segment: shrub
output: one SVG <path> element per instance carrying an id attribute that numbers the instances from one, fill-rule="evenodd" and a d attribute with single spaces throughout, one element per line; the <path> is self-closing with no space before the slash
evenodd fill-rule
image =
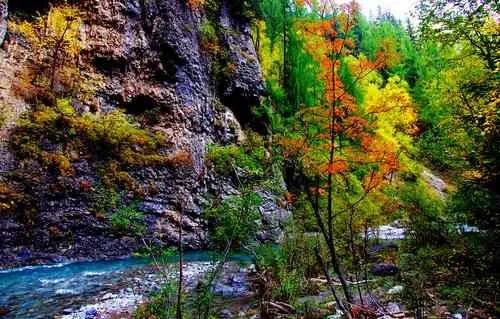
<path id="1" fill-rule="evenodd" d="M 54 107 L 41 106 L 34 112 L 24 117 L 12 134 L 11 145 L 19 160 L 37 160 L 45 170 L 53 171 L 62 176 L 70 176 L 74 174 L 73 163 L 83 158 L 91 158 L 102 164 L 101 174 L 105 184 L 110 187 L 117 184 L 126 186 L 132 190 L 137 190 L 135 180 L 125 170 L 131 167 L 136 167 L 162 165 L 180 165 L 184 166 L 189 164 L 189 155 L 180 151 L 170 155 L 162 155 L 159 150 L 165 143 L 164 138 L 149 131 L 141 128 L 122 112 L 118 110 L 103 114 L 97 114 L 89 113 L 81 114 L 75 111 L 69 99 L 59 99 Z"/>
<path id="2" fill-rule="evenodd" d="M 133 204 L 128 206 L 122 207 L 117 210 L 113 213 L 111 217 L 111 221 L 112 227 L 115 231 L 123 233 L 129 233 L 131 232 L 135 235 L 141 235 L 145 232 L 146 228 L 144 221 L 144 214 L 138 210 L 138 204 Z"/>
<path id="3" fill-rule="evenodd" d="M 0 215 L 4 215 L 9 214 L 16 212 L 19 207 L 25 200 L 24 196 L 19 192 L 15 190 L 12 186 L 4 182 L 0 182 Z"/>
<path id="4" fill-rule="evenodd" d="M 217 31 L 213 24 L 207 20 L 202 23 L 200 27 L 200 34 L 201 48 L 206 52 L 211 54 L 215 56 L 219 53 L 221 49 L 219 43 Z"/>
<path id="5" fill-rule="evenodd" d="M 177 293 L 177 285 L 174 281 L 170 281 L 170 282 L 163 286 L 159 292 L 155 293 L 151 296 L 149 301 L 139 306 L 134 313 L 133 318 L 136 319 L 167 318 L 174 318 L 176 313 Z"/>
<path id="6" fill-rule="evenodd" d="M 7 120 L 8 119 L 9 111 L 6 105 L 2 104 L 0 104 L 0 129 L 3 127 Z"/>
<path id="7" fill-rule="evenodd" d="M 119 206 L 120 200 L 120 196 L 116 190 L 112 188 L 108 188 L 101 185 L 97 185 L 91 197 L 93 204 L 93 210 L 96 214 L 105 215 L 109 212 L 113 211 Z"/>
<path id="8" fill-rule="evenodd" d="M 12 183 L 0 181 L 0 218 L 6 216 L 19 218 L 17 219 L 30 225 L 34 221 L 36 210 L 36 203 L 33 197 L 25 191 L 24 187 L 15 183 Z"/>
<path id="9" fill-rule="evenodd" d="M 255 254 L 256 258 L 255 262 L 257 270 L 262 276 L 266 278 L 266 283 L 260 290 L 262 298 L 267 301 L 274 300 L 278 300 L 286 302 L 293 302 L 300 294 L 304 279 L 300 272 L 301 268 L 292 269 L 288 263 L 288 253 L 286 249 L 282 247 L 278 247 L 271 245 L 262 245 L 257 248 Z"/>
<path id="10" fill-rule="evenodd" d="M 249 139 L 244 146 L 230 145 L 225 146 L 215 145 L 209 145 L 208 149 L 207 160 L 213 167 L 217 173 L 226 176 L 232 176 L 239 170 L 247 177 L 254 180 L 262 178 L 265 176 L 266 166 L 270 164 L 266 156 L 266 150 L 261 139 L 253 137 L 255 139 Z"/>
<path id="11" fill-rule="evenodd" d="M 221 1 L 219 0 L 204 0 L 205 3 L 204 4 L 205 9 L 210 20 L 214 21 L 219 18 L 219 14 L 221 3 Z"/>
<path id="12" fill-rule="evenodd" d="M 200 33 L 202 41 L 205 41 L 214 43 L 218 41 L 217 31 L 216 30 L 214 26 L 210 21 L 206 20 L 201 24 L 200 29 Z"/>
<path id="13" fill-rule="evenodd" d="M 201 9 L 204 5 L 206 1 L 207 0 L 188 0 L 188 2 L 189 6 L 193 9 Z"/>
<path id="14" fill-rule="evenodd" d="M 210 234 L 212 242 L 223 251 L 229 243 L 232 248 L 237 248 L 248 243 L 252 239 L 253 239 L 258 228 L 257 222 L 260 218 L 260 214 L 258 208 L 262 201 L 258 194 L 250 190 L 243 190 L 241 195 L 230 196 L 218 204 L 205 211 L 205 216 L 209 222 L 210 226 Z"/>

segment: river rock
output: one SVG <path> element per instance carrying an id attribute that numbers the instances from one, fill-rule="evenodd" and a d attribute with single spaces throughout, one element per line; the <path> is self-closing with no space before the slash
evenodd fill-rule
<path id="1" fill-rule="evenodd" d="M 397 266 L 393 264 L 389 263 L 380 263 L 373 265 L 374 266 L 370 269 L 371 273 L 377 276 L 392 276 L 396 274 L 399 270 Z"/>
<path id="2" fill-rule="evenodd" d="M 224 319 L 228 319 L 233 318 L 233 313 L 228 309 L 223 309 L 219 314 L 219 318 Z"/>
<path id="3" fill-rule="evenodd" d="M 96 309 L 92 308 L 90 309 L 85 312 L 85 319 L 93 319 L 97 317 L 98 315 L 98 311 Z"/>
<path id="4" fill-rule="evenodd" d="M 73 309 L 71 308 L 67 308 L 63 310 L 63 315 L 67 315 L 72 313 L 73 311 Z"/>
<path id="5" fill-rule="evenodd" d="M 391 288 L 387 291 L 387 293 L 392 295 L 395 294 L 399 294 L 403 292 L 404 288 L 404 287 L 400 285 L 396 285 L 398 286 L 395 286 Z"/>
<path id="6" fill-rule="evenodd" d="M 111 293 L 107 293 L 100 299 L 105 300 L 113 298 L 114 295 Z"/>
<path id="7" fill-rule="evenodd" d="M 7 308 L 2 306 L 1 308 L 0 306 L 0 317 L 5 316 L 11 311 Z"/>
<path id="8" fill-rule="evenodd" d="M 391 314 L 399 313 L 403 311 L 403 306 L 398 303 L 394 302 L 389 302 L 387 306 L 386 305 L 386 310 Z"/>

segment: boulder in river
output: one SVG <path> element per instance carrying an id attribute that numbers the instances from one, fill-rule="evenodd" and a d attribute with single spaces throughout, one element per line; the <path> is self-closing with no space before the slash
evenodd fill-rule
<path id="1" fill-rule="evenodd" d="M 371 273 L 377 276 L 392 276 L 398 273 L 399 270 L 397 266 L 393 264 L 389 263 L 379 263 L 374 265 L 371 269 Z"/>

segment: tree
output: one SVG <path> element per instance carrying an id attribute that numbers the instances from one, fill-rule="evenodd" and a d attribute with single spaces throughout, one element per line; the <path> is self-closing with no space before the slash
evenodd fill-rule
<path id="1" fill-rule="evenodd" d="M 433 167 L 448 173 L 457 185 L 458 191 L 451 194 L 443 214 L 448 225 L 446 231 L 437 232 L 433 229 L 434 217 L 422 213 L 433 210 L 428 207 L 418 207 L 418 218 L 413 218 L 410 227 L 424 233 L 438 233 L 442 235 L 444 244 L 416 241 L 409 250 L 415 264 L 411 267 L 419 269 L 420 274 L 432 279 L 436 269 L 435 265 L 441 265 L 443 260 L 448 264 L 445 277 L 432 287 L 445 295 L 445 290 L 458 292 L 460 301 L 483 307 L 496 298 L 498 271 L 496 266 L 500 261 L 494 252 L 498 250 L 500 217 L 498 206 L 500 199 L 500 161 L 498 95 L 498 34 L 499 26 L 496 16 L 499 11 L 498 1 L 439 1 L 421 0 L 418 9 L 420 19 L 419 64 L 419 74 L 414 91 L 416 100 L 420 107 L 420 131 L 418 147 L 421 155 Z M 482 231 L 475 233 L 455 232 L 465 224 L 477 226 Z M 419 299 L 425 298 L 426 293 L 417 287 L 414 291 L 420 293 Z M 416 266 L 423 255 L 427 261 Z M 474 261 L 469 263 L 463 262 L 467 257 Z"/>
<path id="2" fill-rule="evenodd" d="M 209 223 L 209 233 L 212 247 L 217 254 L 213 269 L 207 273 L 204 281 L 200 283 L 195 301 L 195 311 L 196 317 L 205 319 L 212 318 L 213 312 L 213 285 L 221 273 L 227 261 L 232 253 L 246 249 L 249 244 L 255 241 L 255 234 L 258 229 L 258 223 L 260 216 L 258 208 L 262 201 L 261 197 L 249 187 L 241 185 L 240 195 L 234 195 L 226 198 L 219 202 L 215 202 L 213 206 L 206 210 L 204 214 Z"/>
<path id="3" fill-rule="evenodd" d="M 421 32 L 427 40 L 437 42 L 437 48 L 432 52 L 434 61 L 438 56 L 443 63 L 439 67 L 428 65 L 432 73 L 423 79 L 422 87 L 424 95 L 434 97 L 423 103 L 423 117 L 428 127 L 421 141 L 422 150 L 432 161 L 444 168 L 454 168 L 463 186 L 463 191 L 458 193 L 460 205 L 473 206 L 474 210 L 464 209 L 457 210 L 465 213 L 467 222 L 477 223 L 492 231 L 500 222 L 499 214 L 493 208 L 500 197 L 500 167 L 499 156 L 500 148 L 498 144 L 500 116 L 498 110 L 498 85 L 499 39 L 498 35 L 499 25 L 493 15 L 499 12 L 498 1 L 443 1 L 421 1 L 419 5 L 419 14 L 422 21 Z M 476 201 L 469 196 L 479 190 L 485 200 L 479 205 L 470 205 Z"/>
<path id="4" fill-rule="evenodd" d="M 436 40 L 451 45 L 464 41 L 470 44 L 470 49 L 487 63 L 488 68 L 492 71 L 496 69 L 500 56 L 498 49 L 500 42 L 498 23 L 492 15 L 500 13 L 500 5 L 498 1 L 494 0 L 421 0 L 418 6 L 418 13 L 421 23 L 421 33 L 424 38 Z"/>
<path id="5" fill-rule="evenodd" d="M 28 65 L 15 85 L 19 94 L 34 102 L 43 102 L 47 105 L 53 104 L 58 97 L 67 96 L 75 96 L 79 94 L 87 94 L 90 88 L 86 86 L 79 66 L 81 46 L 79 34 L 83 19 L 82 14 L 78 8 L 68 5 L 52 6 L 47 15 L 39 16 L 32 22 L 26 21 L 12 22 L 12 30 L 24 36 L 36 54 L 32 63 Z"/>
<path id="6" fill-rule="evenodd" d="M 318 12 L 296 23 L 299 33 L 305 41 L 305 49 L 321 66 L 317 75 L 324 86 L 324 95 L 317 106 L 302 107 L 297 116 L 298 120 L 294 135 L 284 138 L 282 142 L 285 156 L 291 159 L 300 169 L 299 174 L 316 220 L 317 225 L 327 249 L 329 262 L 340 281 L 344 297 L 348 303 L 353 303 L 353 298 L 339 251 L 339 243 L 342 239 L 338 232 L 343 216 L 349 213 L 353 216 L 359 205 L 387 179 L 398 168 L 397 159 L 392 146 L 373 133 L 373 127 L 364 111 L 357 107 L 356 90 L 359 82 L 375 71 L 387 65 L 395 56 L 390 42 L 383 41 L 372 62 L 364 56 L 360 56 L 356 59 L 349 59 L 354 47 L 354 43 L 351 37 L 356 21 L 358 7 L 355 2 L 341 8 L 328 1 L 328 6 L 321 5 Z M 316 254 L 340 309 L 348 313 L 348 309 L 343 303 L 329 274 L 327 265 L 318 247 Z M 338 194 L 349 194 L 358 196 L 343 196 Z"/>

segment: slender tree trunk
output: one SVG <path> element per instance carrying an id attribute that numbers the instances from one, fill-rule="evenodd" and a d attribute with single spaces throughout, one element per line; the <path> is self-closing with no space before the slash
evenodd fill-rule
<path id="1" fill-rule="evenodd" d="M 73 21 L 71 20 L 66 22 L 66 25 L 64 30 L 60 38 L 57 42 L 54 48 L 52 55 L 51 71 L 50 86 L 50 90 L 53 91 L 55 86 L 55 79 L 56 75 L 57 65 L 59 58 L 59 54 L 64 41 L 64 39 L 68 30 L 69 30 L 70 26 Z"/>
<path id="2" fill-rule="evenodd" d="M 183 229 L 182 231 L 183 214 L 184 214 L 182 205 L 180 205 L 179 231 L 179 241 L 178 245 L 179 253 L 179 279 L 178 286 L 177 305 L 176 318 L 178 319 L 182 319 L 182 300 L 183 280 L 183 250 L 182 239 L 183 233 L 182 235 Z"/>
<path id="3" fill-rule="evenodd" d="M 313 207 L 313 212 L 315 216 L 318 225 L 325 241 L 327 247 L 334 272 L 336 273 L 340 280 L 344 294 L 348 302 L 352 303 L 352 299 L 349 288 L 342 271 L 338 262 L 338 258 L 333 240 L 330 240 L 329 231 L 325 225 L 322 219 L 319 204 L 319 194 L 316 192 L 315 194 L 311 194 L 309 188 L 307 192 L 309 201 Z M 321 256 L 318 251 L 316 253 L 316 257 L 319 263 L 322 265 L 323 271 L 331 289 L 334 294 L 336 290 L 328 272 L 328 269 L 326 264 Z M 350 314 L 343 305 L 339 304 L 339 306 L 350 318 Z M 316 179 L 316 187 L 319 187 L 319 176 Z"/>
<path id="4" fill-rule="evenodd" d="M 288 0 L 283 0 L 283 54 L 283 87 L 286 91 L 287 87 L 288 81 L 288 67 L 287 69 L 288 60 L 287 56 L 288 52 L 287 48 L 288 42 L 288 29 L 287 16 L 287 12 Z"/>
<path id="5" fill-rule="evenodd" d="M 363 250 L 363 254 L 364 264 L 363 266 L 364 276 L 366 286 L 366 290 L 369 294 L 370 293 L 370 289 L 368 281 L 368 221 L 365 221 L 364 230 Z"/>
<path id="6" fill-rule="evenodd" d="M 321 255 L 318 247 L 315 247 L 315 252 L 317 260 L 319 261 L 324 274 L 328 284 L 329 285 L 333 295 L 336 303 L 340 311 L 341 310 L 349 319 L 353 318 L 352 317 L 350 313 L 346 308 L 338 296 L 335 286 L 328 271 L 328 268 L 325 263 Z"/>
<path id="7" fill-rule="evenodd" d="M 333 172 L 329 169 L 327 178 L 328 198 L 327 208 L 328 228 L 328 232 L 327 245 L 329 249 L 332 265 L 341 283 L 347 301 L 351 303 L 353 299 L 338 258 L 334 242 L 334 227 L 333 194 L 334 190 L 333 179 Z M 336 109 L 337 100 L 336 91 L 336 72 L 335 68 L 337 57 L 332 62 L 332 68 L 331 72 L 332 76 L 333 98 L 330 133 L 330 144 L 329 163 L 329 167 L 333 167 L 335 160 L 335 139 L 336 137 L 335 126 L 337 122 Z M 332 36 L 332 54 L 338 55 L 339 53 L 335 52 L 334 47 L 334 39 Z"/>

